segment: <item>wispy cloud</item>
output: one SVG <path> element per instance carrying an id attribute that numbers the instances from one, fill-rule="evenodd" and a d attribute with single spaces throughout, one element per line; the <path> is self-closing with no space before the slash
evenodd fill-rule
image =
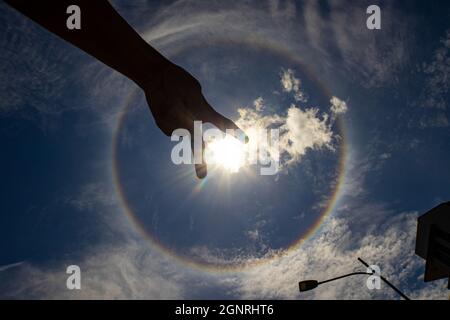
<path id="1" fill-rule="evenodd" d="M 177 1 L 157 12 L 149 23 L 144 37 L 168 55 L 175 54 L 188 44 L 210 44 L 219 39 L 221 43 L 245 42 L 251 45 L 263 42 L 291 50 L 296 53 L 301 53 L 302 59 L 314 72 L 331 76 L 342 74 L 366 87 L 382 87 L 398 82 L 398 75 L 409 62 L 409 49 L 413 40 L 408 29 L 410 25 L 407 17 L 388 3 L 383 6 L 383 30 L 388 30 L 380 36 L 375 37 L 371 30 L 367 30 L 365 10 L 368 6 L 363 3 L 349 6 L 347 1 L 327 1 L 330 11 L 329 15 L 323 15 L 317 1 L 305 1 L 301 3 L 293 1 L 277 1 L 255 2 L 229 1 L 225 3 L 200 3 L 196 1 L 182 0 Z"/>
<path id="2" fill-rule="evenodd" d="M 392 299 L 399 298 L 384 285 L 381 290 L 369 291 L 365 285 L 366 277 L 350 278 L 344 281 L 322 286 L 309 293 L 299 295 L 297 284 L 301 279 L 316 279 L 321 280 L 356 270 L 364 270 L 355 259 L 360 256 L 370 263 L 380 265 L 383 274 L 413 299 L 447 299 L 446 284 L 442 281 L 424 286 L 421 277 L 424 261 L 414 255 L 415 235 L 417 212 L 407 212 L 394 214 L 388 206 L 366 203 L 367 197 L 357 196 L 345 202 L 350 206 L 341 206 L 338 212 L 322 226 L 320 232 L 289 254 L 265 264 L 240 272 L 228 274 L 209 274 L 182 266 L 170 257 L 165 256 L 134 236 L 127 222 L 119 220 L 120 212 L 112 213 L 107 193 L 97 196 L 102 188 L 87 185 L 74 204 L 78 208 L 80 202 L 88 203 L 93 213 L 109 210 L 108 220 L 116 220 L 115 226 L 127 236 L 120 238 L 122 243 L 97 244 L 72 257 L 65 257 L 47 266 L 37 266 L 29 263 L 21 265 L 13 276 L 2 282 L 1 297 L 20 298 L 76 299 L 175 299 L 223 297 L 242 299 Z M 65 268 L 72 264 L 80 265 L 82 272 L 82 291 L 70 291 L 65 286 L 67 278 Z M 203 256 L 212 253 L 207 248 L 198 248 L 198 252 L 191 252 Z M 260 234 L 253 229 L 247 236 L 257 242 Z M 364 185 L 365 168 L 357 179 Z M 347 194 L 352 195 L 352 187 L 360 188 L 358 183 L 348 187 Z M 248 257 L 236 256 L 235 262 L 244 262 Z M 220 263 L 215 252 L 211 258 Z"/>
<path id="3" fill-rule="evenodd" d="M 66 77 L 64 73 L 65 65 L 70 59 L 66 52 L 52 42 L 42 45 L 49 38 L 47 34 L 4 3 L 0 3 L 0 15 L 3 21 L 8 21 L 8 27 L 0 34 L 0 58 L 2 62 L 0 66 L 0 84 L 2 88 L 0 95 L 1 102 L 0 111 L 2 116 L 13 115 L 21 115 L 29 118 L 38 115 L 58 115 L 67 107 L 61 103 L 66 81 Z"/>
<path id="4" fill-rule="evenodd" d="M 21 262 L 13 263 L 12 264 L 0 266 L 0 272 L 20 266 L 24 264 L 24 261 Z"/>
<path id="5" fill-rule="evenodd" d="M 448 106 L 449 101 L 450 85 L 450 29 L 446 31 L 446 35 L 439 40 L 441 45 L 434 53 L 431 62 L 424 64 L 423 69 L 422 69 L 426 77 L 426 82 L 422 94 L 422 98 L 418 104 L 423 107 L 441 109 L 445 110 Z"/>
<path id="6" fill-rule="evenodd" d="M 316 279 L 320 281 L 352 272 L 356 270 L 365 272 L 365 267 L 359 264 L 356 258 L 361 257 L 371 264 L 380 266 L 382 274 L 413 298 L 418 299 L 446 299 L 445 281 L 428 286 L 420 283 L 419 274 L 416 270 L 423 266 L 423 261 L 414 254 L 416 213 L 403 213 L 394 217 L 387 218 L 377 231 L 368 232 L 361 237 L 357 237 L 352 231 L 349 220 L 338 218 L 334 218 L 328 221 L 319 235 L 294 252 L 282 258 L 229 279 L 224 279 L 224 282 L 233 284 L 230 289 L 237 295 L 246 299 L 396 299 L 400 298 L 388 287 L 383 284 L 381 290 L 369 290 L 366 286 L 367 277 L 362 276 L 339 281 L 329 285 L 324 285 L 311 292 L 299 294 L 297 284 L 300 280 Z"/>
<path id="7" fill-rule="evenodd" d="M 182 297 L 183 289 L 183 282 L 177 276 L 172 274 L 174 268 L 163 259 L 145 249 L 145 247 L 130 241 L 123 245 L 99 247 L 92 249 L 81 258 L 74 258 L 60 261 L 52 266 L 39 266 L 28 264 L 23 266 L 15 276 L 13 283 L 4 280 L 3 285 L 8 290 L 2 290 L 1 295 L 18 298 L 39 299 L 140 299 L 178 299 Z M 73 264 L 78 265 L 81 270 L 81 290 L 69 290 L 66 286 L 67 277 L 66 267 Z"/>
<path id="8" fill-rule="evenodd" d="M 439 46 L 430 57 L 430 59 L 422 64 L 419 69 L 419 73 L 424 79 L 419 96 L 408 104 L 413 107 L 423 108 L 421 109 L 416 109 L 412 115 L 413 121 L 413 125 L 423 129 L 428 128 L 447 128 L 450 124 L 448 111 L 450 96 L 450 41 L 450 28 L 439 41 Z M 415 117 L 416 113 L 420 116 Z"/>

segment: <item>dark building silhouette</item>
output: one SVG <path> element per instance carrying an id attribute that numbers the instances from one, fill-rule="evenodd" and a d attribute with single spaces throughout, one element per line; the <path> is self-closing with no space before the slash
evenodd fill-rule
<path id="1" fill-rule="evenodd" d="M 446 202 L 430 210 L 418 218 L 418 222 L 416 244 L 416 254 L 426 260 L 426 266 L 424 280 L 426 282 L 432 281 L 445 278 L 449 278 L 449 290 L 450 288 L 450 202 Z"/>

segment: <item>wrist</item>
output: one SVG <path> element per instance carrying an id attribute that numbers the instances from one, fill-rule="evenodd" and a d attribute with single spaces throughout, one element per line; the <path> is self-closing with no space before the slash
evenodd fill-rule
<path id="1" fill-rule="evenodd" d="M 139 67 L 138 76 L 134 80 L 138 86 L 145 90 L 151 87 L 157 86 L 162 80 L 163 76 L 167 69 L 174 64 L 171 62 L 152 48 L 151 49 L 152 52 L 145 53 L 142 60 L 144 61 Z"/>

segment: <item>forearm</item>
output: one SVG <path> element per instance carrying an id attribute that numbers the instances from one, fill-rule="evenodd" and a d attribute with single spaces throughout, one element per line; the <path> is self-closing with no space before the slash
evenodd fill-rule
<path id="1" fill-rule="evenodd" d="M 137 32 L 122 18 L 107 0 L 6 0 L 7 3 L 37 23 L 101 61 L 107 65 L 128 77 L 142 87 L 152 78 L 152 74 L 156 74 L 170 62 L 143 40 Z M 78 5 L 81 10 L 81 29 L 69 30 L 66 25 L 66 21 L 69 16 L 66 11 L 70 5 Z"/>

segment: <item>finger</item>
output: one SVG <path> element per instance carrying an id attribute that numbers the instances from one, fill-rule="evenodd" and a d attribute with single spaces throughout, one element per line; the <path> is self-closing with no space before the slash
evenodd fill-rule
<path id="1" fill-rule="evenodd" d="M 219 129 L 227 134 L 227 130 L 232 130 L 234 131 L 234 135 L 238 140 L 239 138 L 239 132 L 242 132 L 244 135 L 244 140 L 246 144 L 250 140 L 243 130 L 238 127 L 233 121 L 225 117 L 213 109 L 211 107 L 212 111 L 207 120 L 206 121 L 214 125 Z"/>
<path id="2" fill-rule="evenodd" d="M 201 163 L 197 164 L 194 163 L 196 174 L 199 179 L 204 179 L 207 175 L 207 165 L 205 161 L 204 155 L 205 149 L 205 144 L 202 138 L 201 158 Z M 194 159 L 195 161 L 195 153 L 194 140 L 192 137 L 191 142 L 191 147 Z M 195 136 L 191 132 L 191 137 Z"/>
<path id="3" fill-rule="evenodd" d="M 196 174 L 199 179 L 204 179 L 207 175 L 207 165 L 205 164 L 195 164 L 195 168 Z"/>

